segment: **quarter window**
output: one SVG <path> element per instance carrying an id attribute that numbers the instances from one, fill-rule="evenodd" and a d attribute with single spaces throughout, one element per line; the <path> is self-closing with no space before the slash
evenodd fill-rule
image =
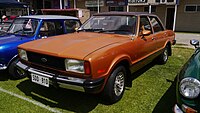
<path id="1" fill-rule="evenodd" d="M 153 29 L 155 33 L 158 32 L 165 30 L 164 29 L 161 24 L 156 17 L 150 17 L 150 21 L 152 25 Z"/>
<path id="2" fill-rule="evenodd" d="M 80 22 L 75 20 L 66 20 L 65 23 L 67 33 L 70 33 L 75 32 L 75 29 L 80 27 Z"/>
<path id="3" fill-rule="evenodd" d="M 64 32 L 63 27 L 61 22 L 54 22 L 48 21 L 44 21 L 42 24 L 41 28 L 40 29 L 40 37 L 47 36 L 52 36 L 57 35 L 64 34 Z"/>

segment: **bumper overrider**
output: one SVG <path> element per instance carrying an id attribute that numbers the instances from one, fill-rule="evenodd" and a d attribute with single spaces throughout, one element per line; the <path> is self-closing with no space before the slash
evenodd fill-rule
<path id="1" fill-rule="evenodd" d="M 183 104 L 182 103 L 181 107 L 176 104 L 175 103 L 174 110 L 173 108 L 174 113 L 197 113 L 198 111 L 194 109 Z"/>
<path id="2" fill-rule="evenodd" d="M 179 107 L 176 103 L 173 110 L 174 112 L 175 113 L 183 113 L 183 111 L 182 111 L 180 107 L 179 109 Z"/>
<path id="3" fill-rule="evenodd" d="M 17 61 L 16 67 L 18 70 L 23 71 L 23 73 L 27 75 L 32 81 L 33 77 L 32 79 L 31 75 L 37 75 L 43 77 L 48 78 L 49 82 L 49 84 L 54 86 L 63 88 L 70 89 L 83 92 L 94 93 L 99 93 L 102 88 L 104 82 L 104 78 L 94 79 L 96 80 L 86 79 L 71 77 L 69 77 L 48 72 L 33 68 L 26 65 L 19 61 L 18 63 Z M 48 85 L 47 87 L 49 87 Z"/>

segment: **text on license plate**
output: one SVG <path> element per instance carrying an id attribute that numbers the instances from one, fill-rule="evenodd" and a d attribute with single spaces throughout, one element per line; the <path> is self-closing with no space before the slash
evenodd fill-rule
<path id="1" fill-rule="evenodd" d="M 48 87 L 49 87 L 49 78 L 45 77 L 32 73 L 31 74 L 31 81 L 38 84 Z"/>

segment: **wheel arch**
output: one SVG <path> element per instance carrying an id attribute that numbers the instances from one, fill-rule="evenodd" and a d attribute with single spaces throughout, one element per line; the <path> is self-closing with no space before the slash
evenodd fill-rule
<path id="1" fill-rule="evenodd" d="M 8 62 L 7 67 L 8 68 L 11 64 L 12 62 L 18 58 L 18 54 L 16 55 Z"/>
<path id="2" fill-rule="evenodd" d="M 109 73 L 110 71 L 108 78 L 112 75 L 110 74 L 119 66 L 124 66 L 124 67 L 126 70 L 126 74 L 127 74 L 125 78 L 125 86 L 130 86 L 129 83 L 129 81 L 131 77 L 129 76 L 131 76 L 131 72 L 129 66 L 130 68 L 131 63 L 130 62 L 130 58 L 124 57 L 119 59 L 110 67 L 112 68 L 108 70 L 110 70 Z M 106 82 L 107 84 L 108 80 L 107 78 Z"/>

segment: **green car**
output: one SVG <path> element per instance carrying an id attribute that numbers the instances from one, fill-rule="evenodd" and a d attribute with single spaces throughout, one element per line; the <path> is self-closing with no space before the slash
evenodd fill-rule
<path id="1" fill-rule="evenodd" d="M 200 112 L 200 52 L 199 41 L 197 40 L 192 40 L 191 39 L 190 44 L 196 47 L 194 54 L 191 57 L 185 64 L 180 72 L 177 77 L 176 91 L 177 103 L 174 107 L 174 112 L 177 113 L 196 113 Z"/>

